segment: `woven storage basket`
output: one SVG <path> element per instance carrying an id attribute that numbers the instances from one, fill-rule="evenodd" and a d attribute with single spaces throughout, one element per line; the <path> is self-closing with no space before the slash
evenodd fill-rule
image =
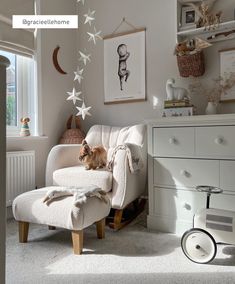
<path id="1" fill-rule="evenodd" d="M 71 115 L 68 120 L 67 123 L 67 129 L 63 134 L 60 139 L 59 144 L 81 144 L 83 139 L 85 138 L 85 134 L 84 133 L 81 129 L 80 126 L 80 122 L 78 117 L 76 115 L 75 120 L 75 122 L 76 128 L 71 128 L 72 126 L 73 116 Z"/>
<path id="2" fill-rule="evenodd" d="M 203 51 L 201 51 L 194 54 L 181 56 L 177 56 L 178 67 L 180 75 L 183 77 L 187 77 L 191 76 L 196 77 L 202 76 L 205 72 L 204 56 Z"/>

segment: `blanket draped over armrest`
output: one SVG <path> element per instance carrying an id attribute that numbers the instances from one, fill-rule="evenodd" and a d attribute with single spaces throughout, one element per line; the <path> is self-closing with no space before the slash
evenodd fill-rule
<path id="1" fill-rule="evenodd" d="M 106 204 L 107 202 L 106 192 L 102 191 L 101 188 L 98 187 L 94 185 L 89 185 L 91 186 L 79 187 L 58 187 L 54 186 L 50 187 L 49 188 L 43 200 L 43 202 L 47 204 L 48 205 L 56 199 L 63 197 L 70 196 L 74 196 L 74 204 L 75 206 L 79 206 L 81 204 L 86 203 L 87 199 L 88 198 L 92 197 L 96 197 L 105 202 Z"/>
<path id="2" fill-rule="evenodd" d="M 143 162 L 141 158 L 141 153 L 139 147 L 139 146 L 133 144 L 127 143 L 126 144 L 117 146 L 113 149 L 110 160 L 107 165 L 107 169 L 110 171 L 112 171 L 116 155 L 119 150 L 123 150 L 126 151 L 128 162 L 131 173 L 133 173 L 137 172 L 143 168 Z"/>

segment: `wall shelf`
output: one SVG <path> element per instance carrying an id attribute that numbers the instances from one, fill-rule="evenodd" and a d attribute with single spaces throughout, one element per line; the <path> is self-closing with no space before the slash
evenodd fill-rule
<path id="1" fill-rule="evenodd" d="M 216 29 L 210 30 L 205 30 L 205 28 L 204 27 L 200 28 L 185 30 L 184 30 L 177 32 L 178 41 L 179 40 L 185 40 L 183 39 L 188 38 L 194 37 L 196 36 L 201 38 L 210 42 L 214 42 L 233 39 L 235 38 L 235 20 L 227 22 L 225 22 L 220 24 Z"/>
<path id="2" fill-rule="evenodd" d="M 218 27 L 214 29 L 209 30 L 205 30 L 205 28 L 204 27 L 198 28 L 182 29 L 180 28 L 181 24 L 181 16 L 182 6 L 184 6 L 190 1 L 177 0 L 177 29 L 176 34 L 177 38 L 177 42 L 180 42 L 194 37 L 198 37 L 204 40 L 206 40 L 212 43 L 220 41 L 235 39 L 235 21 L 231 16 L 231 15 L 235 15 L 229 11 L 225 11 L 225 15 L 222 23 L 220 23 Z M 189 2 L 200 2 L 197 0 L 193 1 Z M 219 6 L 218 6 L 217 10 L 221 7 Z M 233 7 L 235 8 L 235 4 Z M 220 2 L 219 0 L 218 3 Z"/>

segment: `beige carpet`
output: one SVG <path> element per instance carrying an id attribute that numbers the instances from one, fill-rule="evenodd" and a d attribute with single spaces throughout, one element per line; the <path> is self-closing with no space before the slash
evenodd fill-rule
<path id="1" fill-rule="evenodd" d="M 28 283 L 32 284 L 43 283 L 70 283 L 87 284 L 91 283 L 110 284 L 114 283 L 127 284 L 132 283 L 136 284 L 143 283 L 162 283 L 166 284 L 171 283 L 214 283 L 235 283 L 235 247 L 229 246 L 219 246 L 217 258 L 209 265 L 200 265 L 190 262 L 183 254 L 180 247 L 180 239 L 173 235 L 154 232 L 149 232 L 145 226 L 145 215 L 142 215 L 134 222 L 124 229 L 118 232 L 114 232 L 106 228 L 106 240 L 96 240 L 95 227 L 86 228 L 85 234 L 84 253 L 80 256 L 73 255 L 71 245 L 71 237 L 69 232 L 64 230 L 49 231 L 45 226 L 32 225 L 30 228 L 29 241 L 27 244 L 18 244 L 17 224 L 13 221 L 8 222 L 7 227 L 7 284 L 13 284 Z"/>

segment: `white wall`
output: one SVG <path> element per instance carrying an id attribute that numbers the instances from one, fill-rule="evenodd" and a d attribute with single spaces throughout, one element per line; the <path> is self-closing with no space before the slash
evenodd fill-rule
<path id="1" fill-rule="evenodd" d="M 149 0 L 145 1 L 141 0 L 87 0 L 84 7 L 80 6 L 81 10 L 80 15 L 85 14 L 89 8 L 96 10 L 96 24 L 97 30 L 102 30 L 104 36 L 112 33 L 124 17 L 136 27 L 146 27 L 146 44 L 147 102 L 115 105 L 103 105 L 104 95 L 103 52 L 103 43 L 101 40 L 95 47 L 88 43 L 86 33 L 89 29 L 88 25 L 82 25 L 78 32 L 79 32 L 78 46 L 92 53 L 92 61 L 87 67 L 82 87 L 87 99 L 87 105 L 92 105 L 92 117 L 87 119 L 84 124 L 88 129 L 92 124 L 97 123 L 116 125 L 126 125 L 140 122 L 147 118 L 157 117 L 161 114 L 160 110 L 166 97 L 165 90 L 165 83 L 168 78 L 176 78 L 177 85 L 182 85 L 186 87 L 193 79 L 181 79 L 179 76 L 175 56 L 173 56 L 173 52 L 176 40 L 176 9 L 174 0 Z M 205 52 L 206 62 L 206 74 L 199 80 L 211 81 L 207 79 L 218 77 L 219 73 L 219 55 L 218 50 L 224 48 L 235 47 L 235 40 L 230 40 L 216 44 Z M 204 113 L 206 102 L 205 98 L 202 94 L 192 98 L 193 102 L 198 108 L 200 114 Z M 222 112 L 234 112 L 235 108 L 233 103 L 222 107 Z M 153 110 L 152 101 L 153 95 L 159 99 L 159 105 L 157 110 Z M 234 0 L 221 1 L 224 8 L 229 7 L 234 7 Z M 124 26 L 120 31 L 128 30 L 129 26 Z"/>
<path id="2" fill-rule="evenodd" d="M 88 117 L 83 123 L 85 129 L 96 123 L 116 125 L 126 125 L 141 122 L 144 118 L 156 117 L 160 115 L 160 109 L 165 98 L 165 83 L 168 78 L 175 77 L 178 85 L 188 86 L 192 79 L 181 79 L 178 74 L 176 59 L 173 55 L 173 51 L 175 44 L 176 16 L 174 0 L 98 0 L 86 0 L 84 7 L 79 3 L 80 26 L 78 32 L 73 30 L 47 30 L 42 32 L 42 105 L 43 133 L 49 137 L 45 140 L 28 140 L 7 141 L 7 151 L 18 150 L 29 150 L 34 149 L 36 153 L 36 183 L 39 187 L 44 185 L 45 166 L 48 153 L 52 146 L 56 144 L 64 128 L 68 115 L 77 112 L 72 104 L 66 101 L 66 92 L 72 90 L 74 77 L 72 72 L 76 69 L 78 56 L 78 47 L 92 53 L 92 61 L 85 70 L 82 88 L 86 98 L 86 104 L 92 106 L 92 117 Z M 137 27 L 146 27 L 146 64 L 147 102 L 104 106 L 104 100 L 103 49 L 103 42 L 99 41 L 96 46 L 88 42 L 87 32 L 90 26 L 81 24 L 84 20 L 83 16 L 89 8 L 96 10 L 96 27 L 106 35 L 112 33 L 124 16 L 131 23 Z M 206 74 L 199 80 L 206 80 L 219 76 L 219 57 L 218 50 L 235 46 L 235 40 L 218 43 L 205 52 L 206 60 Z M 41 14 L 76 14 L 76 1 L 58 0 L 41 0 Z M 58 44 L 62 47 L 58 56 L 62 66 L 69 74 L 64 76 L 58 73 L 52 65 L 52 51 Z M 203 113 L 206 105 L 206 100 L 202 95 L 193 98 L 194 104 L 198 106 L 199 113 Z M 223 107 L 223 112 L 231 112 L 235 111 L 234 104 L 229 104 Z M 152 101 L 153 95 L 159 99 L 159 105 L 157 110 L 153 110 Z M 226 0 L 226 7 L 231 4 L 234 0 Z M 128 30 L 128 26 L 124 26 L 120 31 Z"/>
<path id="3" fill-rule="evenodd" d="M 57 144 L 59 138 L 64 130 L 68 116 L 75 110 L 71 102 L 66 101 L 66 92 L 72 90 L 74 76 L 73 72 L 76 68 L 77 53 L 76 44 L 76 30 L 59 30 L 42 30 L 42 52 L 41 56 L 42 72 L 42 84 L 41 88 L 42 92 L 42 111 L 43 133 L 44 135 L 48 136 L 48 139 L 38 140 L 21 140 L 23 139 L 13 140 L 9 139 L 7 142 L 7 151 L 24 150 L 36 150 L 36 185 L 39 187 L 43 186 L 45 181 L 45 171 L 46 159 L 49 151 L 53 145 Z M 41 0 L 41 14 L 76 14 L 76 1 L 58 0 Z M 59 62 L 68 73 L 68 75 L 63 75 L 57 72 L 54 67 L 52 61 L 52 53 L 58 44 L 61 48 L 59 54 Z"/>

